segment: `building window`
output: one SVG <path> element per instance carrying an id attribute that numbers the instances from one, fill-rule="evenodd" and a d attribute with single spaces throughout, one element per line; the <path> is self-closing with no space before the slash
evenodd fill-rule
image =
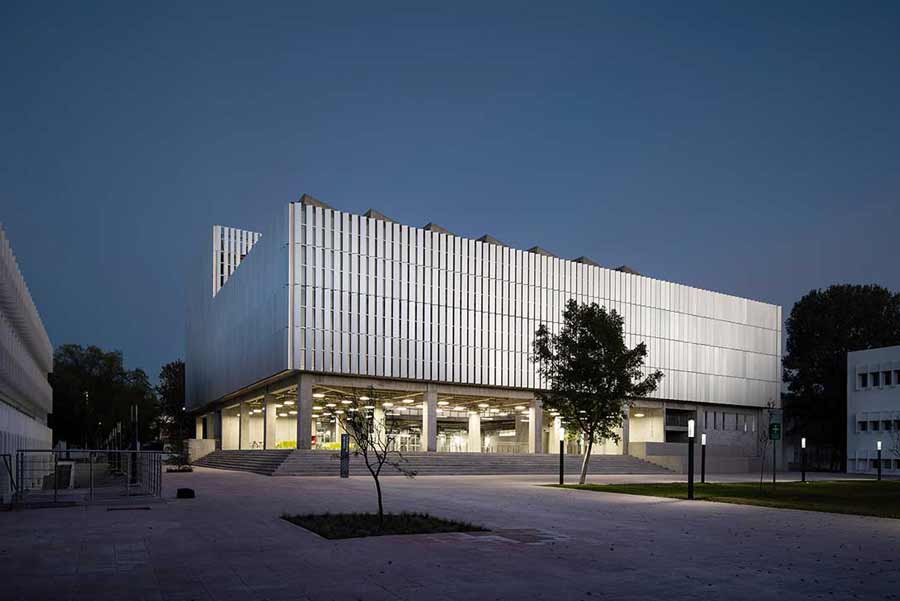
<path id="1" fill-rule="evenodd" d="M 866 432 L 868 428 L 868 422 L 866 421 L 859 421 L 858 424 L 858 430 L 861 432 Z"/>
<path id="2" fill-rule="evenodd" d="M 883 371 L 882 374 L 883 385 L 888 386 L 892 385 L 892 372 L 888 370 L 889 371 Z"/>
<path id="3" fill-rule="evenodd" d="M 882 424 L 882 429 L 886 431 L 891 431 L 892 429 L 892 422 L 889 420 L 884 420 Z"/>
<path id="4" fill-rule="evenodd" d="M 879 429 L 879 421 L 875 420 L 870 422 L 870 430 L 873 431 L 878 431 Z"/>
<path id="5" fill-rule="evenodd" d="M 868 387 L 868 373 L 862 373 L 858 375 L 859 381 L 859 386 L 860 388 L 864 388 Z"/>
<path id="6" fill-rule="evenodd" d="M 880 386 L 880 372 L 871 372 L 870 377 L 871 375 L 871 379 L 872 387 L 876 387 Z"/>
<path id="7" fill-rule="evenodd" d="M 704 429 L 708 429 L 709 428 L 708 419 L 709 413 L 710 412 L 706 411 L 704 413 Z"/>
<path id="8" fill-rule="evenodd" d="M 895 370 L 894 372 L 894 376 L 893 381 L 895 385 L 900 385 L 900 370 Z"/>

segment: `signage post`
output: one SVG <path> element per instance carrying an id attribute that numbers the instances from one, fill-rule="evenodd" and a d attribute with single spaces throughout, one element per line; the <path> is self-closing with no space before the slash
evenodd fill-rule
<path id="1" fill-rule="evenodd" d="M 777 479 L 777 442 L 781 440 L 782 434 L 782 427 L 783 411 L 780 409 L 769 409 L 769 440 L 772 441 L 773 468 L 772 481 L 774 487 Z"/>

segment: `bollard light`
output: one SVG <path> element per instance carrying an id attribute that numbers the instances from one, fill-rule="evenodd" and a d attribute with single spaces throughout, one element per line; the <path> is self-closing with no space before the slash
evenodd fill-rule
<path id="1" fill-rule="evenodd" d="M 694 438 L 695 436 L 695 420 L 689 418 L 688 423 L 688 437 L 690 438 Z"/>
<path id="2" fill-rule="evenodd" d="M 701 437 L 701 483 L 705 483 L 705 474 L 706 454 L 707 434 L 702 432 Z"/>
<path id="3" fill-rule="evenodd" d="M 803 437 L 801 439 L 801 447 L 802 449 L 806 449 L 806 439 L 807 438 Z"/>
<path id="4" fill-rule="evenodd" d="M 707 444 L 707 435 L 706 433 L 702 433 L 701 436 L 701 445 L 704 446 Z"/>
<path id="5" fill-rule="evenodd" d="M 878 440 L 876 444 L 876 449 L 877 451 L 881 451 L 882 449 L 882 441 L 880 440 Z"/>

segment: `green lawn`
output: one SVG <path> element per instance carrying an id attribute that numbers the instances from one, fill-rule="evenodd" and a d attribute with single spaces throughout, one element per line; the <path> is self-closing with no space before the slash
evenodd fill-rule
<path id="1" fill-rule="evenodd" d="M 826 512 L 876 516 L 900 519 L 900 481 L 852 481 L 828 481 L 779 483 L 773 488 L 771 481 L 764 483 L 761 491 L 759 483 L 739 483 L 695 484 L 695 499 L 707 501 Z M 687 499 L 687 483 L 682 483 L 653 484 L 567 485 L 563 488 L 613 493 L 619 493 L 680 499 Z"/>
<path id="2" fill-rule="evenodd" d="M 378 514 L 361 513 L 331 514 L 294 515 L 282 515 L 283 519 L 314 532 L 327 539 L 338 539 L 387 535 L 486 531 L 481 527 L 466 523 L 439 518 L 422 513 L 384 514 L 384 524 L 379 524 Z"/>

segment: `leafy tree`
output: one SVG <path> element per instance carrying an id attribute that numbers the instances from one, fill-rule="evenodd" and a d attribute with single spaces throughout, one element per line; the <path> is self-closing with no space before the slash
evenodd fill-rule
<path id="1" fill-rule="evenodd" d="M 384 520 L 383 501 L 380 477 L 385 464 L 410 478 L 415 477 L 415 472 L 408 467 L 400 451 L 396 449 L 396 439 L 400 431 L 395 413 L 387 409 L 383 418 L 376 418 L 374 406 L 381 405 L 374 389 L 369 389 L 367 394 L 358 396 L 352 393 L 341 393 L 336 397 L 335 417 L 349 437 L 356 455 L 362 456 L 367 468 L 375 483 L 377 498 L 379 525 L 383 527 Z"/>
<path id="2" fill-rule="evenodd" d="M 563 324 L 559 334 L 553 334 L 543 323 L 537 330 L 533 348 L 540 375 L 545 379 L 548 389 L 537 393 L 545 408 L 558 411 L 568 430 L 576 428 L 583 434 L 587 442 L 579 482 L 584 484 L 593 444 L 604 439 L 620 440 L 615 430 L 621 426 L 633 398 L 646 397 L 655 390 L 663 375 L 658 371 L 645 375 L 644 362 L 647 353 L 645 344 L 641 343 L 631 350 L 626 347 L 623 332 L 623 319 L 615 310 L 607 312 L 606 308 L 595 304 L 580 304 L 574 300 L 568 300 L 563 315 Z"/>
<path id="3" fill-rule="evenodd" d="M 194 429 L 194 419 L 185 409 L 185 366 L 183 361 L 177 360 L 164 365 L 161 369 L 159 375 L 159 383 L 156 388 L 156 392 L 159 402 L 159 420 L 161 437 L 169 441 L 170 447 L 182 464 L 187 464 L 187 452 L 184 440 L 191 437 L 191 433 Z"/>
<path id="4" fill-rule="evenodd" d="M 119 421 L 128 434 L 127 443 L 134 439 L 130 417 L 132 405 L 138 405 L 139 417 L 140 439 L 147 442 L 157 435 L 157 406 L 153 388 L 145 372 L 139 369 L 125 370 L 121 351 L 106 352 L 95 346 L 84 347 L 67 343 L 57 348 L 54 354 L 54 369 L 50 379 L 54 393 L 53 433 L 55 441 L 67 441 L 69 445 L 83 448 L 100 447 Z"/>
<path id="5" fill-rule="evenodd" d="M 830 469 L 842 469 L 846 458 L 847 388 L 847 352 L 900 344 L 900 296 L 878 285 L 835 285 L 823 290 L 812 290 L 794 305 L 785 327 L 787 340 L 783 377 L 789 391 L 784 400 L 787 434 L 807 437 L 820 449 L 830 449 Z"/>

